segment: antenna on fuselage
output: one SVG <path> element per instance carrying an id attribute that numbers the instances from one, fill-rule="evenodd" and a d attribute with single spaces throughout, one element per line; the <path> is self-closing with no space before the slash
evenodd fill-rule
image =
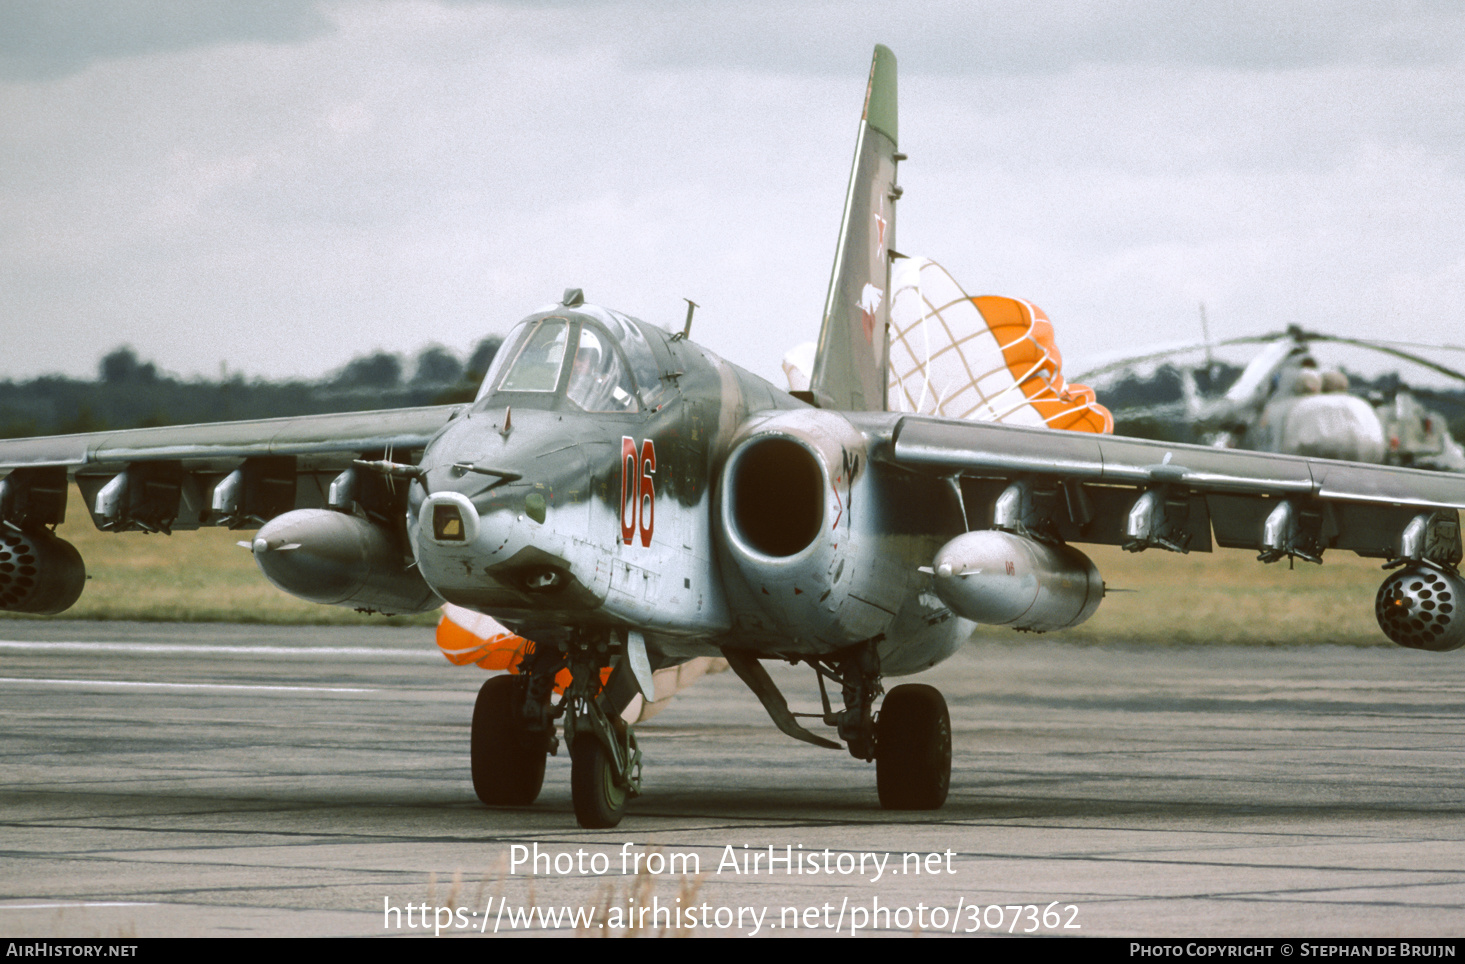
<path id="1" fill-rule="evenodd" d="M 674 340 L 683 340 L 688 339 L 692 323 L 694 312 L 699 305 L 688 298 L 684 298 L 688 305 L 684 328 L 680 334 L 672 336 Z"/>

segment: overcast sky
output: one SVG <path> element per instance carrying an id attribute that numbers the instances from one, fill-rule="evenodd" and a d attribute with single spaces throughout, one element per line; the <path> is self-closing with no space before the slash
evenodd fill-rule
<path id="1" fill-rule="evenodd" d="M 899 58 L 901 179 L 897 248 L 939 260 L 969 291 L 1029 298 L 1053 318 L 1070 371 L 1117 349 L 1199 339 L 1198 303 L 1205 302 L 1214 336 L 1265 333 L 1293 323 L 1337 334 L 1465 343 L 1465 4 L 1454 2 L 1146 2 L 655 2 L 190 2 L 186 0 L 6 0 L 0 21 L 0 378 L 95 373 L 98 356 L 123 342 L 174 374 L 319 375 L 370 349 L 411 352 L 434 340 L 460 352 L 577 285 L 592 301 L 679 328 L 687 297 L 700 303 L 693 339 L 771 379 L 786 348 L 816 335 L 872 47 L 885 42 Z"/>

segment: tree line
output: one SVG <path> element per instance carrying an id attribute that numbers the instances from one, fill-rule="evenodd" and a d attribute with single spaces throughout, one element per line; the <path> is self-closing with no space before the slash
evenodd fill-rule
<path id="1" fill-rule="evenodd" d="M 180 379 L 160 371 L 154 362 L 142 360 L 131 346 L 119 346 L 101 357 L 94 380 L 51 375 L 20 381 L 0 381 L 0 439 L 193 423 L 470 402 L 503 340 L 495 334 L 481 340 L 465 358 L 440 345 L 428 345 L 410 358 L 383 350 L 358 356 L 336 371 L 316 380 L 293 379 L 276 381 L 223 373 L 219 379 Z"/>

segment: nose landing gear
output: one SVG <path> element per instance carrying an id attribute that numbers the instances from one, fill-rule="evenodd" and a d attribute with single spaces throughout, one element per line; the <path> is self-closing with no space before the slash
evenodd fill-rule
<path id="1" fill-rule="evenodd" d="M 619 667 L 603 685 L 603 669 L 610 663 L 614 641 L 604 638 L 571 640 L 557 648 L 542 646 L 526 658 L 520 674 L 492 677 L 481 688 L 474 710 L 471 747 L 474 792 L 486 805 L 526 805 L 536 800 L 542 786 L 547 755 L 556 751 L 555 721 L 563 715 L 565 739 L 570 749 L 572 798 L 578 823 L 585 828 L 607 829 L 620 823 L 627 802 L 641 793 L 641 753 L 630 727 L 618 716 L 635 692 Z M 556 674 L 568 665 L 572 678 L 559 703 L 550 702 Z"/>
<path id="2" fill-rule="evenodd" d="M 630 669 L 624 657 L 603 687 L 601 669 L 608 663 L 609 647 L 604 641 L 593 646 L 580 642 L 571 653 L 569 659 L 573 680 L 565 695 L 565 735 L 570 746 L 572 799 L 578 823 L 584 828 L 599 829 L 615 827 L 622 818 L 627 801 L 641 793 L 641 755 L 630 727 L 618 715 L 631 698 L 624 683 Z"/>
<path id="3" fill-rule="evenodd" d="M 622 818 L 627 800 L 639 794 L 641 754 L 629 727 L 618 719 L 605 719 L 607 725 L 603 731 L 598 724 L 582 718 L 571 746 L 571 776 L 572 798 L 578 824 L 585 828 L 602 829 L 616 826 Z"/>

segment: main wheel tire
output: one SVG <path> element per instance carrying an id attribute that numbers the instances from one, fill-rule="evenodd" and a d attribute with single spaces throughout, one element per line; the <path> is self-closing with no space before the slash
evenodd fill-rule
<path id="1" fill-rule="evenodd" d="M 533 739 L 526 733 L 520 710 L 525 693 L 520 677 L 507 675 L 492 677 L 484 683 L 476 700 L 471 733 L 471 767 L 474 790 L 480 801 L 490 805 L 529 805 L 539 796 L 545 773 L 547 750 L 542 740 Z"/>
<path id="2" fill-rule="evenodd" d="M 613 758 L 593 735 L 587 732 L 579 735 L 571 748 L 571 770 L 572 797 L 577 820 L 580 826 L 589 829 L 605 829 L 617 826 L 623 816 L 627 798 L 627 791 L 615 783 L 615 766 Z"/>
<path id="3" fill-rule="evenodd" d="M 945 802 L 949 789 L 951 756 L 951 730 L 948 708 L 942 695 L 936 688 L 922 684 L 906 684 L 893 688 L 885 699 L 876 721 L 876 748 L 877 788 L 882 807 L 894 810 L 931 810 L 940 808 Z"/>

